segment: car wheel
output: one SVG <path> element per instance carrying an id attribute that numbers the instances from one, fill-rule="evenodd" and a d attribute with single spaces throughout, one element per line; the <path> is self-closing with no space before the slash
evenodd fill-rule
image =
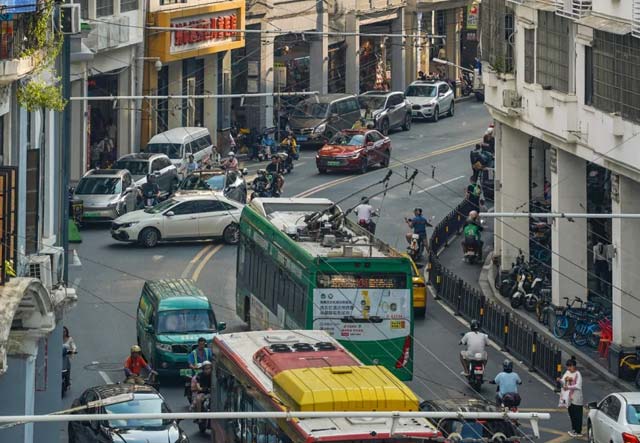
<path id="1" fill-rule="evenodd" d="M 387 136 L 389 132 L 389 123 L 388 119 L 384 119 L 381 124 L 380 132 L 384 135 Z"/>
<path id="2" fill-rule="evenodd" d="M 439 108 L 437 105 L 434 110 L 433 116 L 432 117 L 432 121 L 434 122 L 438 122 L 439 118 Z"/>
<path id="3" fill-rule="evenodd" d="M 594 436 L 592 427 L 591 422 L 588 422 L 587 427 L 587 438 L 589 443 L 595 443 L 595 438 Z"/>
<path id="4" fill-rule="evenodd" d="M 405 117 L 405 120 L 403 125 L 402 128 L 405 131 L 409 131 L 411 127 L 412 122 L 412 118 L 411 114 L 407 114 Z"/>
<path id="5" fill-rule="evenodd" d="M 223 232 L 223 236 L 224 240 L 227 244 L 234 245 L 238 244 L 240 235 L 239 226 L 235 223 L 228 225 Z"/>
<path id="6" fill-rule="evenodd" d="M 318 168 L 318 173 L 321 174 L 325 174 L 327 173 L 327 169 L 325 168 Z"/>
<path id="7" fill-rule="evenodd" d="M 454 102 L 452 99 L 451 104 L 448 112 L 448 116 L 450 117 L 453 117 L 455 112 L 454 106 Z"/>
<path id="8" fill-rule="evenodd" d="M 364 174 L 367 172 L 368 168 L 368 161 L 366 157 L 364 157 L 361 161 L 360 166 L 358 171 L 360 174 Z"/>
<path id="9" fill-rule="evenodd" d="M 160 238 L 160 234 L 158 230 L 154 228 L 146 228 L 142 230 L 139 236 L 139 241 L 144 247 L 151 248 L 156 246 Z"/>
<path id="10" fill-rule="evenodd" d="M 381 163 L 381 166 L 385 168 L 386 168 L 389 166 L 390 160 L 390 152 L 391 151 L 387 150 L 383 152 L 383 159 Z"/>

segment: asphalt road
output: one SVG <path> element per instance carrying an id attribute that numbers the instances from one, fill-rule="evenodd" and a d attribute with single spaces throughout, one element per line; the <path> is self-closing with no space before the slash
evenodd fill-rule
<path id="1" fill-rule="evenodd" d="M 87 387 L 120 380 L 122 363 L 135 339 L 135 309 L 144 280 L 181 277 L 193 278 L 210 298 L 219 320 L 226 321 L 231 332 L 245 326 L 235 315 L 235 248 L 215 242 L 165 243 L 151 250 L 112 241 L 106 226 L 95 226 L 82 230 L 83 242 L 77 246 L 77 255 L 82 265 L 70 267 L 71 282 L 78 292 L 79 302 L 65 320 L 80 350 L 72 363 L 72 386 L 67 398 L 67 405 Z M 374 199 L 372 204 L 380 209 L 377 236 L 400 249 L 405 247 L 404 235 L 407 229 L 402 217 L 410 215 L 414 207 L 424 207 L 425 214 L 438 220 L 453 209 L 462 197 L 470 173 L 468 147 L 481 137 L 489 122 L 489 117 L 482 104 L 468 102 L 459 104 L 455 117 L 442 119 L 437 123 L 415 122 L 410 132 L 396 132 L 391 135 L 393 146 L 391 167 L 394 172 L 391 183 L 398 182 L 415 168 L 420 171 L 413 188 L 402 186 Z M 411 386 L 419 396 L 426 399 L 475 396 L 459 375 L 458 342 L 466 327 L 433 300 L 429 300 L 426 318 L 415 323 L 415 378 Z M 315 152 L 304 151 L 293 172 L 286 177 L 285 194 L 291 196 L 300 194 L 337 200 L 361 188 L 362 192 L 342 204 L 343 208 L 355 205 L 362 195 L 371 195 L 378 188 L 370 186 L 383 177 L 387 170 L 378 169 L 362 175 L 336 173 L 324 175 L 317 174 L 314 161 Z M 523 368 L 516 366 L 523 380 L 523 408 L 555 409 L 558 396 Z M 173 410 L 187 410 L 180 381 L 163 380 L 162 393 Z M 543 441 L 563 441 L 569 426 L 566 413 L 555 416 L 551 423 L 544 423 Z M 488 374 L 497 373 L 505 356 L 491 348 Z M 194 442 L 210 441 L 210 436 L 200 436 L 192 423 L 184 421 L 183 425 Z M 487 384 L 481 394 L 491 401 L 495 391 Z M 248 163 L 250 170 L 255 171 L 260 165 Z"/>

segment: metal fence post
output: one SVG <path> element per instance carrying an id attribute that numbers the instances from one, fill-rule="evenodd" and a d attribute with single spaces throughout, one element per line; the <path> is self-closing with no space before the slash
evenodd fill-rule
<path id="1" fill-rule="evenodd" d="M 458 277 L 455 287 L 456 302 L 455 307 L 455 316 L 459 316 L 460 314 L 461 302 L 462 300 L 461 295 L 464 283 L 462 279 Z"/>
<path id="2" fill-rule="evenodd" d="M 481 326 L 481 329 L 484 325 L 484 322 L 485 304 L 486 299 L 485 299 L 484 295 L 481 295 L 480 298 L 479 309 L 478 316 L 478 320 Z"/>
<path id="3" fill-rule="evenodd" d="M 532 373 L 536 371 L 536 363 L 537 341 L 537 332 L 533 331 L 533 337 L 531 345 L 531 360 L 529 369 Z"/>
<path id="4" fill-rule="evenodd" d="M 510 314 L 509 312 L 505 312 L 504 326 L 503 329 L 503 349 L 508 350 L 508 340 L 509 326 Z"/>

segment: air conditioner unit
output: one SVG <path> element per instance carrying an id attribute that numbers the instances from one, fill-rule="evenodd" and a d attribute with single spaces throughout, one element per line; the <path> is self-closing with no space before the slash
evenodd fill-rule
<path id="1" fill-rule="evenodd" d="M 81 32 L 81 11 L 80 4 L 75 3 L 60 4 L 59 28 L 63 34 L 77 34 Z"/>
<path id="2" fill-rule="evenodd" d="M 51 289 L 53 285 L 52 284 L 51 260 L 49 256 L 45 254 L 46 255 L 32 255 L 28 257 L 28 276 L 30 277 L 39 279 L 46 288 Z"/>
<path id="3" fill-rule="evenodd" d="M 50 246 L 51 247 L 44 248 L 41 252 L 41 254 L 45 254 L 49 256 L 51 262 L 51 266 L 52 282 L 53 286 L 63 283 L 64 262 L 65 258 L 64 250 L 62 247 L 58 247 Z"/>
<path id="4" fill-rule="evenodd" d="M 504 89 L 503 92 L 503 106 L 507 108 L 522 108 L 522 96 L 518 95 L 516 91 L 511 89 Z"/>

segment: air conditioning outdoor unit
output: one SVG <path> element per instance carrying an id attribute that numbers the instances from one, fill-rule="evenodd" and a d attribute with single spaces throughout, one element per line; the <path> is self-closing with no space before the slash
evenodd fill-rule
<path id="1" fill-rule="evenodd" d="M 61 247 L 49 246 L 41 251 L 41 254 L 45 254 L 50 257 L 51 265 L 52 282 L 53 286 L 63 283 L 64 262 L 65 258 L 64 249 Z"/>
<path id="2" fill-rule="evenodd" d="M 61 12 L 59 18 L 59 26 L 63 34 L 77 34 L 81 32 L 81 5 L 78 3 L 67 3 L 60 5 Z"/>
<path id="3" fill-rule="evenodd" d="M 518 95 L 516 91 L 511 89 L 503 90 L 503 106 L 507 108 L 522 108 L 522 96 Z"/>
<path id="4" fill-rule="evenodd" d="M 34 278 L 40 279 L 43 285 L 50 290 L 53 286 L 51 264 L 51 260 L 49 255 L 32 255 L 28 257 L 28 276 Z"/>

